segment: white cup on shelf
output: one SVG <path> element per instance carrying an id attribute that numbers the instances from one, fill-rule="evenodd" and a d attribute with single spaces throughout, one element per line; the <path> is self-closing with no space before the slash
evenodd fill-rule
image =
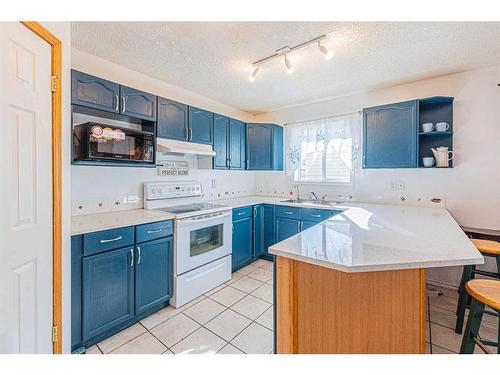
<path id="1" fill-rule="evenodd" d="M 437 123 L 436 124 L 436 131 L 440 132 L 444 132 L 448 130 L 449 128 L 449 124 L 445 122 L 439 122 Z"/>
<path id="2" fill-rule="evenodd" d="M 434 128 L 434 124 L 432 123 L 424 123 L 423 122 L 422 127 L 423 132 L 427 133 L 428 132 L 432 132 Z"/>
<path id="3" fill-rule="evenodd" d="M 434 157 L 423 157 L 422 160 L 424 167 L 426 167 L 428 168 L 433 166 L 435 161 Z"/>

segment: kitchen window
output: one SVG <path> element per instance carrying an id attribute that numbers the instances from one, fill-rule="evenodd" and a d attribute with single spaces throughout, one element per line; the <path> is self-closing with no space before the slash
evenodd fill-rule
<path id="1" fill-rule="evenodd" d="M 360 113 L 354 113 L 317 120 L 288 124 L 285 128 L 286 139 L 285 143 L 286 151 L 286 171 L 288 175 L 293 175 L 295 182 L 304 183 L 318 183 L 353 184 L 353 165 L 356 159 L 359 146 L 358 138 L 360 123 Z"/>

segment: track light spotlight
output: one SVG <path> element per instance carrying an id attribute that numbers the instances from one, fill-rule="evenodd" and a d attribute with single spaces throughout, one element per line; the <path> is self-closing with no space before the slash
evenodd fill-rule
<path id="1" fill-rule="evenodd" d="M 294 68 L 291 63 L 289 59 L 288 60 L 288 55 L 285 55 L 284 59 L 287 73 L 292 74 L 294 72 Z"/>
<path id="2" fill-rule="evenodd" d="M 255 66 L 254 70 L 253 71 L 249 77 L 250 78 L 248 78 L 250 82 L 254 82 L 257 74 L 258 74 L 259 68 L 259 66 Z"/>
<path id="3" fill-rule="evenodd" d="M 320 41 L 318 41 L 318 47 L 320 51 L 324 56 L 326 60 L 332 59 L 333 55 L 332 51 L 330 51 L 325 47 L 323 45 L 322 46 Z"/>

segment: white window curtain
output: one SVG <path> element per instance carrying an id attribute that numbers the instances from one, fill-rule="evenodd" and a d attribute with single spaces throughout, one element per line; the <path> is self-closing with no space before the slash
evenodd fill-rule
<path id="1" fill-rule="evenodd" d="M 359 146 L 358 138 L 361 116 L 359 112 L 322 119 L 289 124 L 285 128 L 285 138 L 286 156 L 285 167 L 287 175 L 300 175 L 299 181 L 332 182 L 351 182 L 353 163 L 357 158 Z"/>

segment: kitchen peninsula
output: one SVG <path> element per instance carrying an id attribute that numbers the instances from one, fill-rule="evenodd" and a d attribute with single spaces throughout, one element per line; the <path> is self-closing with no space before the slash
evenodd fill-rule
<path id="1" fill-rule="evenodd" d="M 270 247 L 269 252 L 275 255 L 276 352 L 280 354 L 299 353 L 425 353 L 425 268 L 474 264 L 481 264 L 485 261 L 446 209 L 372 204 L 348 204 L 334 207 L 343 212 L 315 226 Z"/>

